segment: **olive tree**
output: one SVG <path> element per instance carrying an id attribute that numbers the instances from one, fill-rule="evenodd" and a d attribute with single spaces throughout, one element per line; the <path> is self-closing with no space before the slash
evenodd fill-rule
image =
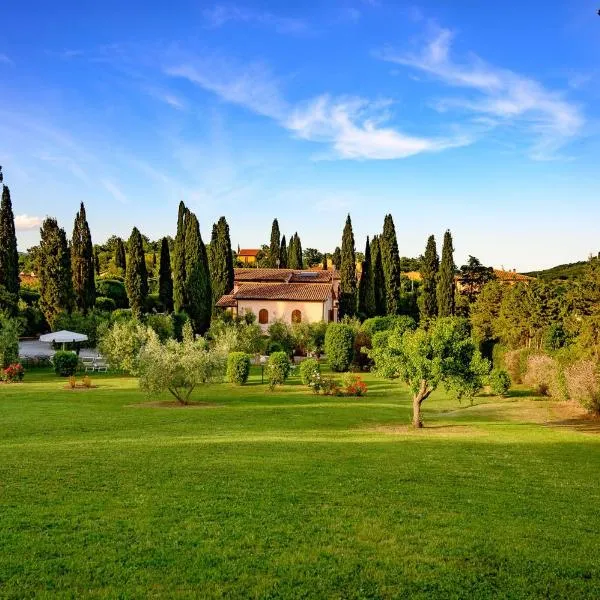
<path id="1" fill-rule="evenodd" d="M 369 356 L 374 360 L 376 373 L 388 378 L 401 378 L 410 388 L 413 395 L 413 412 L 412 421 L 413 427 L 418 428 L 423 426 L 421 418 L 421 405 L 437 387 L 443 384 L 447 389 L 454 392 L 458 398 L 465 397 L 472 398 L 483 385 L 483 378 L 490 370 L 490 363 L 482 357 L 471 335 L 468 321 L 462 318 L 446 317 L 435 320 L 428 329 L 421 327 L 415 330 L 392 330 L 382 343 L 369 352 Z"/>
<path id="2" fill-rule="evenodd" d="M 139 362 L 141 350 L 151 335 L 156 335 L 153 330 L 134 318 L 124 321 L 117 321 L 100 335 L 99 350 L 113 369 L 119 370 L 135 376 L 139 374 Z"/>

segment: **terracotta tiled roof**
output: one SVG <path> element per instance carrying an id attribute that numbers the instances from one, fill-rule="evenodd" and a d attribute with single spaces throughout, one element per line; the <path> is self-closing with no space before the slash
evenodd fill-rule
<path id="1" fill-rule="evenodd" d="M 402 275 L 406 276 L 409 280 L 414 281 L 420 281 L 422 280 L 422 276 L 420 272 L 418 271 L 409 271 L 407 272 L 402 272 Z"/>
<path id="2" fill-rule="evenodd" d="M 331 284 L 315 283 L 241 283 L 232 297 L 237 300 L 241 299 L 256 300 L 283 300 L 317 302 L 325 302 L 332 294 L 332 288 Z"/>
<path id="3" fill-rule="evenodd" d="M 240 256 L 252 256 L 256 257 L 260 251 L 260 249 L 240 249 L 237 255 Z"/>
<path id="4" fill-rule="evenodd" d="M 520 281 L 523 282 L 531 281 L 535 278 L 529 276 L 518 273 L 514 271 L 507 271 L 496 269 L 494 269 L 494 273 L 497 279 L 501 281 L 505 281 L 516 282 Z"/>
<path id="5" fill-rule="evenodd" d="M 248 282 L 277 282 L 300 283 L 321 283 L 330 282 L 336 277 L 335 272 L 319 270 L 318 271 L 306 270 L 279 269 L 267 268 L 238 268 L 234 270 L 234 278 L 237 283 Z"/>
<path id="6" fill-rule="evenodd" d="M 236 306 L 236 302 L 233 296 L 234 295 L 225 295 L 220 298 L 216 304 L 217 307 L 222 308 L 234 307 Z"/>

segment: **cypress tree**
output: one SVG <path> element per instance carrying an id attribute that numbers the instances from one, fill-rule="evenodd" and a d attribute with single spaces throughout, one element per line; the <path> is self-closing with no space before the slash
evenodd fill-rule
<path id="1" fill-rule="evenodd" d="M 280 265 L 280 244 L 281 244 L 279 227 L 277 219 L 274 219 L 272 225 L 269 253 L 269 264 L 271 268 L 278 268 Z"/>
<path id="2" fill-rule="evenodd" d="M 438 308 L 436 290 L 439 267 L 439 259 L 436 246 L 435 238 L 432 234 L 428 239 L 425 252 L 420 270 L 423 282 L 422 287 L 421 314 L 424 319 L 430 319 L 436 317 L 438 313 Z"/>
<path id="3" fill-rule="evenodd" d="M 10 294 L 14 297 L 14 303 L 11 299 L 10 306 L 3 307 L 12 312 L 16 311 L 20 283 L 17 244 L 15 229 L 14 218 L 9 187 L 2 184 L 3 178 L 0 166 L 0 185 L 2 185 L 2 197 L 0 205 L 0 285 Z"/>
<path id="4" fill-rule="evenodd" d="M 186 304 L 186 298 L 185 293 L 186 285 L 185 246 L 186 218 L 189 212 L 182 201 L 180 202 L 178 212 L 177 231 L 174 246 L 173 269 L 173 286 L 174 310 L 177 312 L 181 311 Z"/>
<path id="5" fill-rule="evenodd" d="M 453 316 L 455 311 L 455 267 L 453 257 L 453 245 L 451 233 L 448 229 L 444 235 L 441 261 L 437 286 L 437 298 L 438 314 L 440 317 Z"/>
<path id="6" fill-rule="evenodd" d="M 288 251 L 286 243 L 286 239 L 285 235 L 281 238 L 280 251 L 280 268 L 288 268 Z"/>
<path id="7" fill-rule="evenodd" d="M 384 316 L 386 313 L 386 304 L 385 277 L 381 258 L 380 243 L 380 239 L 378 236 L 374 236 L 372 240 L 370 249 L 371 253 L 373 284 L 375 315 L 380 316 Z"/>
<path id="8" fill-rule="evenodd" d="M 153 269 L 155 269 L 157 265 L 157 258 L 156 251 L 153 251 L 152 260 L 152 265 Z"/>
<path id="9" fill-rule="evenodd" d="M 293 269 L 303 269 L 302 250 L 300 239 L 296 231 L 293 235 L 290 241 L 288 248 L 288 268 Z"/>
<path id="10" fill-rule="evenodd" d="M 161 248 L 159 268 L 159 298 L 161 303 L 165 310 L 169 313 L 173 311 L 173 283 L 171 267 L 170 252 L 167 238 L 163 236 L 161 243 Z"/>
<path id="11" fill-rule="evenodd" d="M 230 293 L 234 286 L 234 281 L 233 258 L 228 224 L 225 217 L 220 217 L 219 221 L 213 225 L 210 247 L 209 248 L 209 262 L 212 293 L 213 301 L 213 306 L 224 295 Z"/>
<path id="12" fill-rule="evenodd" d="M 340 318 L 347 316 L 354 316 L 356 312 L 357 302 L 356 267 L 355 244 L 350 216 L 348 214 L 343 232 L 341 251 L 341 255 L 339 312 Z"/>
<path id="13" fill-rule="evenodd" d="M 362 267 L 361 276 L 358 289 L 358 313 L 363 317 L 371 317 L 375 315 L 375 296 L 371 252 L 370 248 L 369 237 L 367 237 L 364 255 L 365 259 L 362 263 Z"/>
<path id="14" fill-rule="evenodd" d="M 80 209 L 75 218 L 71 246 L 71 261 L 74 297 L 76 307 L 85 314 L 94 306 L 96 293 L 95 288 L 95 274 L 94 253 L 90 230 L 87 222 L 84 204 L 81 202 Z"/>
<path id="15" fill-rule="evenodd" d="M 195 332 L 202 335 L 207 331 L 210 325 L 212 310 L 212 296 L 207 252 L 200 233 L 199 224 L 195 214 L 188 212 L 186 216 L 185 247 L 185 265 L 186 269 L 185 294 L 187 301 L 185 309 L 189 316 Z"/>
<path id="16" fill-rule="evenodd" d="M 133 314 L 137 317 L 141 315 L 144 309 L 148 293 L 148 276 L 143 245 L 142 237 L 138 229 L 134 227 L 128 242 L 128 253 L 125 284 L 130 306 Z"/>
<path id="17" fill-rule="evenodd" d="M 99 277 L 101 273 L 99 256 L 99 252 L 97 248 L 95 248 L 94 255 L 94 263 L 96 276 Z"/>
<path id="18" fill-rule="evenodd" d="M 328 269 L 328 258 L 327 253 L 324 253 L 323 256 L 323 261 L 322 270 L 327 271 Z"/>
<path id="19" fill-rule="evenodd" d="M 297 232 L 295 234 L 295 239 L 294 250 L 295 256 L 294 261 L 298 266 L 295 268 L 299 269 L 303 269 L 303 251 L 301 241 L 299 236 Z"/>
<path id="20" fill-rule="evenodd" d="M 341 249 L 338 247 L 336 247 L 333 253 L 332 258 L 332 262 L 335 269 L 339 271 L 341 268 Z"/>
<path id="21" fill-rule="evenodd" d="M 121 238 L 117 238 L 116 242 L 114 259 L 116 267 L 123 270 L 124 273 L 126 269 L 126 252 L 124 243 Z"/>
<path id="22" fill-rule="evenodd" d="M 73 304 L 73 288 L 71 264 L 71 255 L 64 229 L 60 228 L 55 218 L 45 218 L 39 233 L 41 237 L 37 259 L 36 269 L 38 273 L 40 285 L 40 294 L 39 305 L 51 328 L 60 313 L 65 312 L 71 312 Z"/>
<path id="23" fill-rule="evenodd" d="M 396 233 L 392 215 L 385 215 L 383 233 L 380 239 L 380 250 L 385 278 L 386 294 L 386 310 L 387 314 L 394 315 L 399 313 L 400 307 L 400 260 Z"/>

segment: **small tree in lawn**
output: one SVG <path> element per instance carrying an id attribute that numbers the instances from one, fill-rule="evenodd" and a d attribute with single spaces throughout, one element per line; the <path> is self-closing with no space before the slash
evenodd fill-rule
<path id="1" fill-rule="evenodd" d="M 387 337 L 387 343 L 380 345 L 369 352 L 369 356 L 374 360 L 376 372 L 387 378 L 400 378 L 408 384 L 413 394 L 413 427 L 418 428 L 423 426 L 421 418 L 421 405 L 439 385 L 444 384 L 447 389 L 455 392 L 458 398 L 467 397 L 472 398 L 483 385 L 483 378 L 490 370 L 490 363 L 481 357 L 476 344 L 472 338 L 468 321 L 464 319 L 448 317 L 436 319 L 429 329 L 419 328 L 415 330 L 394 330 Z"/>

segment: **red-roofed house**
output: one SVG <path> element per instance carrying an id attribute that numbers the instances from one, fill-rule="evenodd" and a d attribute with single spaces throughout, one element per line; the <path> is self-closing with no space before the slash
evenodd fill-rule
<path id="1" fill-rule="evenodd" d="M 245 264 L 251 265 L 256 263 L 259 252 L 260 254 L 260 249 L 240 249 L 237 254 L 237 257 L 239 261 Z"/>

